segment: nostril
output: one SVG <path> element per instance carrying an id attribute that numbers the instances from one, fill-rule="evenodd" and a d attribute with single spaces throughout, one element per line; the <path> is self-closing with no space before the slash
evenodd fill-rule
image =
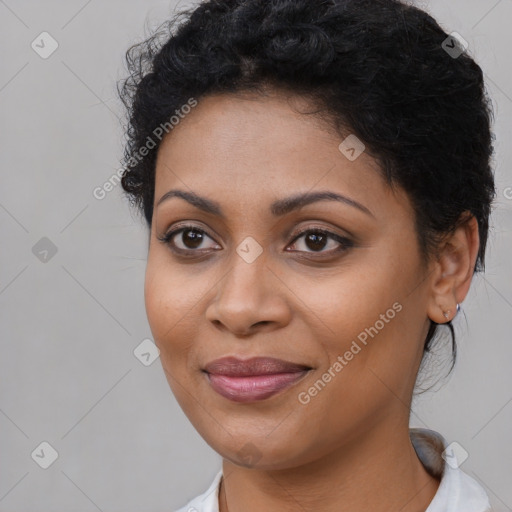
<path id="1" fill-rule="evenodd" d="M 268 321 L 261 321 L 256 323 L 252 326 L 265 325 L 271 323 Z"/>

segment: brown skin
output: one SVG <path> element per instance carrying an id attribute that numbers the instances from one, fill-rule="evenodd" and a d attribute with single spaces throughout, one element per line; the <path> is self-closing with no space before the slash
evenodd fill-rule
<path id="1" fill-rule="evenodd" d="M 307 107 L 305 100 L 277 92 L 268 96 L 214 95 L 204 98 L 162 142 L 157 158 L 154 212 L 146 273 L 145 298 L 147 315 L 168 382 L 187 417 L 207 443 L 223 457 L 223 483 L 219 502 L 221 512 L 250 512 L 263 510 L 344 512 L 357 510 L 417 512 L 426 510 L 440 483 L 428 475 L 410 444 L 408 426 L 411 399 L 430 318 L 440 324 L 454 317 L 456 304 L 462 302 L 470 286 L 479 243 L 476 219 L 471 218 L 440 246 L 439 256 L 424 266 L 420 257 L 411 203 L 403 190 L 392 191 L 380 177 L 375 161 L 365 152 L 352 163 L 338 149 L 341 138 L 317 118 L 293 110 Z M 240 357 L 269 356 L 307 365 L 313 368 L 300 382 L 264 401 L 238 404 L 220 396 L 211 388 L 202 369 L 211 360 L 232 355 Z M 306 406 L 298 402 L 298 393 L 308 390 L 364 330 L 371 326 L 397 302 L 403 307 Z M 364 205 L 373 215 L 337 201 L 319 201 L 277 218 L 269 212 L 271 202 L 298 193 L 322 190 L 340 193 Z M 219 203 L 227 219 L 206 213 L 181 198 L 172 198 L 155 207 L 159 199 L 170 189 L 190 191 Z M 180 233 L 172 240 L 193 255 L 188 259 L 175 255 L 169 246 L 157 239 L 184 221 L 207 232 L 200 244 L 195 246 L 188 233 Z M 340 244 L 330 237 L 323 246 L 308 241 L 306 234 L 295 240 L 300 228 L 324 228 L 354 242 L 343 252 L 335 253 Z M 236 253 L 237 246 L 249 235 L 262 246 L 262 254 L 249 264 Z M 248 443 L 253 444 L 253 463 L 242 460 Z"/>

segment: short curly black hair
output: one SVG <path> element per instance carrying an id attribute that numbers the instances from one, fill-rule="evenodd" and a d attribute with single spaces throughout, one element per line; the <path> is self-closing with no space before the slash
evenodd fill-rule
<path id="1" fill-rule="evenodd" d="M 156 157 L 160 140 L 156 127 L 169 125 L 169 118 L 191 100 L 215 93 L 260 92 L 268 86 L 286 90 L 309 99 L 318 109 L 315 114 L 328 121 L 341 134 L 353 133 L 365 143 L 367 153 L 376 160 L 387 184 L 404 188 L 413 204 L 419 245 L 425 261 L 434 253 L 443 236 L 452 232 L 472 214 L 478 221 L 480 244 L 474 272 L 483 270 L 492 202 L 496 194 L 491 163 L 494 136 L 491 131 L 492 109 L 484 84 L 482 71 L 457 39 L 446 33 L 430 15 L 417 7 L 395 0 L 207 0 L 179 12 L 161 25 L 151 37 L 129 48 L 126 54 L 129 76 L 118 83 L 118 92 L 128 112 L 127 141 L 124 154 L 122 184 L 132 206 L 137 206 L 151 228 L 153 211 Z M 439 324 L 432 321 L 424 345 L 427 352 Z M 453 364 L 457 353 L 453 325 L 447 322 L 452 336 Z M 141 148 L 147 147 L 150 139 L 153 148 L 141 158 Z"/>

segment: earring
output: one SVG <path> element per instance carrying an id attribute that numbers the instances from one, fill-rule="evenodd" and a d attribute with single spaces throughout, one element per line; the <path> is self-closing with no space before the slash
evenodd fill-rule
<path id="1" fill-rule="evenodd" d="M 445 312 L 443 312 L 443 316 L 447 319 L 448 319 L 450 315 L 452 310 L 450 309 Z M 457 314 L 460 310 L 460 305 L 458 302 L 456 306 L 456 310 L 455 317 Z"/>

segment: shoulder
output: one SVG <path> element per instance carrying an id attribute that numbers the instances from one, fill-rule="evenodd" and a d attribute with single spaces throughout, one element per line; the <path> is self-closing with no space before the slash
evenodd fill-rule
<path id="1" fill-rule="evenodd" d="M 424 429 L 411 429 L 410 436 L 413 445 L 419 458 L 428 472 L 440 479 L 439 489 L 425 512 L 457 512 L 461 511 L 468 512 L 490 512 L 491 508 L 488 497 L 484 489 L 471 477 L 459 468 L 462 462 L 457 460 L 457 454 L 452 445 L 447 445 L 443 437 L 435 431 Z"/>
<path id="2" fill-rule="evenodd" d="M 218 500 L 220 483 L 222 476 L 222 470 L 219 470 L 208 489 L 203 493 L 193 499 L 183 507 L 175 512 L 219 512 Z"/>
<path id="3" fill-rule="evenodd" d="M 490 512 L 491 509 L 488 497 L 484 489 L 471 477 L 464 472 L 459 468 L 452 468 L 447 465 L 437 493 L 428 508 L 426 512 L 457 512 L 463 510 L 466 512 Z"/>

